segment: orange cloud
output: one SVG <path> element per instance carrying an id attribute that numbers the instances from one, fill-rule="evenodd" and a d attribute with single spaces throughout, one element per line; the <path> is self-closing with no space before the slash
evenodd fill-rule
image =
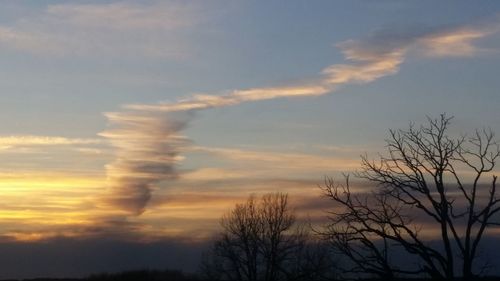
<path id="1" fill-rule="evenodd" d="M 423 38 L 417 42 L 425 48 L 423 54 L 434 57 L 444 57 L 448 56 L 455 57 L 469 57 L 477 54 L 481 49 L 474 45 L 474 40 L 481 39 L 494 32 L 494 30 L 482 30 L 470 28 L 465 28 L 447 32 L 432 34 Z"/>
<path id="2" fill-rule="evenodd" d="M 261 167 L 261 170 L 267 171 L 270 169 L 281 169 L 289 171 L 296 170 L 301 170 L 307 173 L 315 170 L 326 171 L 339 171 L 352 170 L 359 167 L 359 159 L 322 156 L 312 154 L 298 153 L 282 153 L 266 151 L 245 150 L 232 148 L 220 148 L 198 147 L 194 147 L 192 151 L 196 151 L 209 153 L 235 161 L 248 164 L 253 163 Z"/>

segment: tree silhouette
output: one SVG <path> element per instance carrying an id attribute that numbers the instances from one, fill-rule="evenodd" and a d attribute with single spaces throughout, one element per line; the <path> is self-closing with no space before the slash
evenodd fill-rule
<path id="1" fill-rule="evenodd" d="M 496 183 L 497 177 L 491 174 L 499 154 L 499 147 L 494 138 L 494 133 L 489 130 L 476 130 L 472 136 L 453 138 L 448 135 L 450 118 L 443 114 L 436 119 L 429 118 L 426 125 L 418 127 L 411 124 L 408 130 L 391 130 L 387 145 L 387 156 L 381 156 L 379 161 L 370 161 L 366 156 L 362 157 L 362 168 L 353 175 L 374 185 L 369 192 L 354 192 L 347 175 L 344 183 L 339 183 L 328 177 L 321 189 L 334 202 L 338 210 L 331 213 L 330 222 L 323 234 L 337 251 L 349 259 L 351 266 L 345 269 L 348 273 L 355 271 L 374 274 L 384 278 L 392 278 L 398 274 L 426 274 L 433 278 L 452 280 L 458 272 L 465 279 L 472 279 L 480 267 L 477 260 L 480 243 L 490 225 L 499 225 L 500 201 L 497 196 Z M 401 249 L 419 261 L 414 266 L 407 264 L 405 268 L 391 260 L 390 249 Z M 431 235 L 433 231 L 438 233 L 430 238 L 425 236 Z"/>
<path id="2" fill-rule="evenodd" d="M 245 203 L 236 205 L 230 212 L 222 217 L 221 222 L 222 231 L 216 239 L 210 252 L 205 255 L 202 264 L 202 271 L 210 280 L 240 280 L 253 281 L 262 280 L 266 281 L 279 280 L 318 280 L 331 271 L 328 254 L 324 247 L 320 248 L 309 240 L 307 230 L 296 223 L 296 218 L 289 205 L 287 195 L 280 193 L 271 193 L 263 196 L 260 200 L 256 200 L 254 196 L 249 197 Z"/>

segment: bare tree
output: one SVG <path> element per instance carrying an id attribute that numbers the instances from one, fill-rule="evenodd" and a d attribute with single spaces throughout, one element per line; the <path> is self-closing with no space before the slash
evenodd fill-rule
<path id="1" fill-rule="evenodd" d="M 352 193 L 349 182 L 349 177 L 347 174 L 345 184 L 340 184 L 327 177 L 323 188 L 326 195 L 335 201 L 339 210 L 330 212 L 329 223 L 324 231 L 320 232 L 326 240 L 330 242 L 335 252 L 348 260 L 339 267 L 345 278 L 352 277 L 359 277 L 362 273 L 371 276 L 376 276 L 384 280 L 394 279 L 396 274 L 410 274 L 423 272 L 422 270 L 402 269 L 395 266 L 391 261 L 390 255 L 391 241 L 391 229 L 389 221 L 399 221 L 400 225 L 405 225 L 411 221 L 401 222 L 407 218 L 400 215 L 401 207 L 396 204 L 389 206 L 387 196 L 373 192 L 364 196 Z"/>
<path id="2" fill-rule="evenodd" d="M 295 222 L 295 216 L 291 211 L 288 205 L 288 196 L 285 194 L 267 194 L 262 197 L 259 215 L 259 219 L 262 231 L 260 236 L 261 250 L 265 264 L 264 276 L 264 280 L 278 280 L 278 274 L 282 265 L 294 249 L 300 245 L 302 232 L 287 233 L 291 228 Z"/>
<path id="3" fill-rule="evenodd" d="M 205 258 L 202 270 L 209 278 L 220 280 L 270 281 L 275 280 L 312 280 L 307 278 L 326 271 L 326 254 L 319 251 L 313 251 L 312 244 L 308 240 L 308 233 L 306 229 L 297 225 L 295 216 L 289 206 L 287 194 L 278 193 L 265 194 L 258 202 L 252 195 L 245 203 L 236 205 L 234 209 L 221 218 L 222 231 L 216 239 L 211 251 Z"/>
<path id="4" fill-rule="evenodd" d="M 223 229 L 219 237 L 215 242 L 213 251 L 214 259 L 219 261 L 217 271 L 225 276 L 220 276 L 225 280 L 241 280 L 256 281 L 258 277 L 258 269 L 260 245 L 260 238 L 263 226 L 260 220 L 260 216 L 258 208 L 256 205 L 255 199 L 252 195 L 245 204 L 237 204 L 233 210 L 222 218 L 220 223 Z"/>
<path id="5" fill-rule="evenodd" d="M 387 141 L 388 154 L 376 162 L 362 156 L 362 169 L 354 175 L 359 178 L 375 184 L 376 188 L 367 193 L 356 193 L 351 190 L 348 177 L 342 185 L 328 178 L 322 187 L 326 195 L 335 202 L 340 211 L 332 212 L 329 226 L 324 233 L 339 251 L 349 258 L 354 265 L 351 269 L 374 273 L 380 276 L 391 277 L 398 273 L 405 274 L 414 274 L 425 273 L 435 278 L 452 280 L 459 271 L 464 278 L 469 279 L 474 276 L 480 242 L 490 226 L 499 224 L 500 202 L 496 190 L 496 176 L 491 174 L 499 154 L 499 146 L 495 141 L 493 132 L 489 130 L 478 130 L 470 137 L 451 138 L 448 134 L 450 119 L 443 114 L 437 119 L 428 118 L 427 126 L 415 127 L 412 123 L 408 130 L 390 130 L 390 137 Z M 417 267 L 399 268 L 390 260 L 389 247 L 399 247 L 419 260 Z M 427 237 L 429 230 L 437 231 L 439 239 L 438 245 Z M 490 177 L 490 181 L 485 181 L 484 177 Z"/>

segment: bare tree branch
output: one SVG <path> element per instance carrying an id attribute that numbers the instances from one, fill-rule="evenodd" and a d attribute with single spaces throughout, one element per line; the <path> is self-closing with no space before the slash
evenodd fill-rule
<path id="1" fill-rule="evenodd" d="M 476 130 L 472 137 L 462 136 L 454 139 L 448 135 L 448 128 L 452 119 L 443 114 L 437 119 L 428 118 L 428 125 L 417 127 L 411 123 L 408 130 L 390 130 L 387 142 L 387 156 L 381 156 L 378 162 L 370 160 L 364 155 L 361 159 L 361 170 L 353 174 L 359 179 L 374 183 L 374 188 L 371 192 L 363 194 L 352 192 L 347 175 L 344 184 L 340 184 L 332 179 L 327 178 L 321 187 L 325 195 L 335 203 L 337 211 L 330 213 L 330 222 L 323 234 L 339 253 L 349 258 L 353 266 L 346 271 L 360 271 L 385 278 L 392 278 L 397 274 L 409 275 L 425 273 L 434 278 L 452 280 L 455 276 L 455 272 L 461 267 L 462 276 L 467 279 L 473 277 L 480 241 L 489 227 L 499 224 L 500 202 L 496 190 L 497 177 L 491 175 L 500 152 L 499 146 L 491 130 Z M 389 252 L 395 248 L 402 249 L 420 261 L 412 268 L 399 268 L 392 262 Z M 440 244 L 438 247 L 423 236 L 421 231 L 425 225 L 415 222 L 423 220 L 434 226 L 425 226 L 438 231 Z M 485 176 L 493 176 L 488 189 L 484 180 Z M 456 261 L 457 253 L 461 261 Z"/>

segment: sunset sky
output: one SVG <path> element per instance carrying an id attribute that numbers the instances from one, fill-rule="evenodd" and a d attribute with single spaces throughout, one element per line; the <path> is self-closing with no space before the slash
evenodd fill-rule
<path id="1" fill-rule="evenodd" d="M 359 155 L 375 156 L 383 150 L 389 128 L 406 128 L 409 122 L 423 123 L 427 116 L 453 115 L 452 132 L 458 135 L 485 126 L 500 134 L 500 1 L 438 1 L 38 1 L 2 1 L 0 7 L 0 234 L 5 245 L 40 245 L 62 239 L 71 246 L 72 241 L 140 241 L 146 243 L 170 243 L 174 241 L 205 241 L 216 229 L 221 215 L 250 194 L 278 191 L 289 193 L 294 206 L 305 217 L 320 220 L 329 205 L 321 200 L 318 186 L 325 176 L 336 176 L 359 168 Z M 26 276 L 0 272 L 0 277 Z M 45 273 L 35 268 L 25 275 Z M 83 274 L 76 270 L 66 274 Z M 89 266 L 88 271 L 100 269 Z"/>

